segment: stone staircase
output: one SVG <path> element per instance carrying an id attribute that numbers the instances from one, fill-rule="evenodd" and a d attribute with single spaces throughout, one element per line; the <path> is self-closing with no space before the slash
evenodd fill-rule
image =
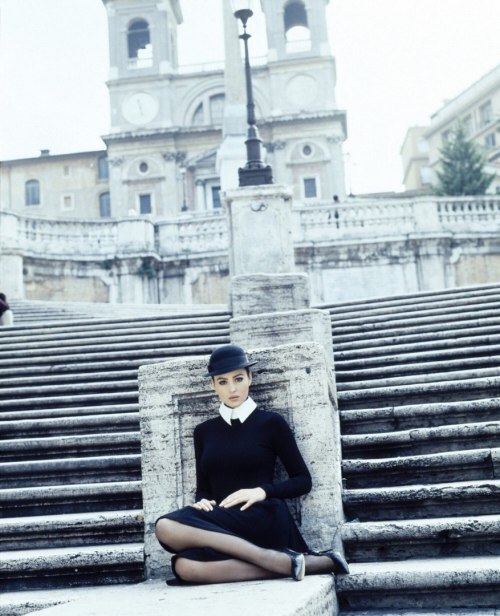
<path id="1" fill-rule="evenodd" d="M 331 312 L 343 447 L 344 505 L 347 521 L 342 531 L 352 575 L 336 578 L 342 616 L 495 616 L 500 598 L 500 284 L 439 292 L 322 306 Z M 139 314 L 122 320 L 98 313 L 91 317 L 86 309 L 71 320 L 45 316 L 43 324 L 31 322 L 33 316 L 17 319 L 15 327 L 0 331 L 0 586 L 4 591 L 141 580 L 143 558 L 137 391 L 137 366 L 169 358 L 209 353 L 214 346 L 228 342 L 228 314 L 222 310 L 189 315 Z"/>
<path id="2" fill-rule="evenodd" d="M 344 506 L 347 522 L 343 529 L 344 544 L 352 575 L 338 577 L 337 586 L 342 616 L 418 614 L 494 614 L 500 606 L 500 286 L 486 286 L 324 307 L 331 311 L 343 452 Z"/>
<path id="3" fill-rule="evenodd" d="M 56 308 L 50 305 L 37 315 L 41 322 L 33 322 L 28 306 L 13 328 L 0 329 L 0 585 L 1 591 L 65 587 L 80 585 L 139 581 L 143 579 L 143 524 L 141 492 L 137 372 L 140 365 L 181 356 L 204 355 L 229 340 L 228 315 L 225 311 L 188 314 L 137 316 L 125 319 L 95 317 L 83 319 L 78 309 L 68 321 L 67 313 L 55 314 Z"/>

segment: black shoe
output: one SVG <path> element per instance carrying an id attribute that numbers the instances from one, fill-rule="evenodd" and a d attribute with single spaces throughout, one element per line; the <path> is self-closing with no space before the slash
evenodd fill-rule
<path id="1" fill-rule="evenodd" d="M 290 556 L 291 562 L 291 575 L 294 580 L 299 581 L 303 581 L 305 574 L 305 559 L 304 554 L 295 551 L 288 548 L 284 548 L 278 551 L 280 551 Z"/>
<path id="2" fill-rule="evenodd" d="M 311 551 L 307 553 L 316 556 L 325 556 L 329 557 L 332 561 L 334 565 L 333 573 L 349 574 L 349 568 L 348 564 L 343 556 L 340 552 L 331 549 L 320 552 Z"/>

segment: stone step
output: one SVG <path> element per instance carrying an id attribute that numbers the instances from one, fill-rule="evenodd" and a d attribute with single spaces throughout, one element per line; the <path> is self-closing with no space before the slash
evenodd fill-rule
<path id="1" fill-rule="evenodd" d="M 18 518 L 6 518 L 0 519 L 0 553 L 13 550 L 45 549 L 49 543 L 52 548 L 121 543 L 141 543 L 143 539 L 143 528 L 144 520 L 141 509 L 119 511 L 102 511 L 87 513 L 72 513 L 56 515 L 33 516 Z"/>
<path id="2" fill-rule="evenodd" d="M 475 370 L 491 368 L 497 368 L 500 361 L 500 355 L 492 355 L 488 356 L 476 357 L 467 358 L 463 357 L 456 359 L 448 359 L 445 361 L 426 361 L 410 363 L 405 362 L 400 364 L 378 365 L 374 367 L 362 368 L 356 368 L 348 370 L 344 370 L 340 368 L 344 363 L 340 361 L 336 364 L 336 368 L 335 372 L 337 383 L 345 383 L 350 381 L 389 378 L 406 375 L 418 377 L 418 375 L 429 373 L 452 372 L 458 372 L 462 370 Z"/>
<path id="3" fill-rule="evenodd" d="M 95 433 L 79 435 L 57 436 L 38 438 L 5 439 L 0 441 L 0 458 L 2 462 L 38 459 L 42 456 L 46 459 L 56 459 L 85 456 L 89 454 L 103 452 L 115 454 L 134 454 L 140 452 L 140 433 L 136 431 L 120 432 L 116 431 L 110 432 L 103 432 L 97 429 Z"/>
<path id="4" fill-rule="evenodd" d="M 193 344 L 212 343 L 221 339 L 226 339 L 229 335 L 229 329 L 225 328 L 209 332 L 190 331 L 167 333 L 141 333 L 132 332 L 116 335 L 109 331 L 91 336 L 66 336 L 61 338 L 54 336 L 43 339 L 33 339 L 32 335 L 21 341 L 2 340 L 1 352 L 3 357 L 8 353 L 25 349 L 39 351 L 44 348 L 50 351 L 55 349 L 61 352 L 66 348 L 70 349 L 90 347 L 95 348 L 111 345 L 126 348 L 133 347 L 133 343 L 139 343 L 142 347 L 148 343 L 153 343 L 163 347 Z"/>
<path id="5" fill-rule="evenodd" d="M 494 448 L 500 444 L 500 421 L 490 421 L 464 424 L 456 424 L 427 428 L 417 428 L 386 433 L 373 433 L 350 435 L 343 435 L 341 439 L 344 458 L 384 458 L 396 456 L 408 456 L 449 451 L 462 451 L 466 449 Z"/>
<path id="6" fill-rule="evenodd" d="M 164 353 L 172 349 L 200 347 L 205 349 L 209 344 L 213 347 L 227 343 L 229 338 L 226 334 L 222 336 L 202 337 L 194 337 L 187 340 L 176 339 L 172 340 L 159 340 L 155 337 L 151 340 L 145 340 L 114 342 L 98 341 L 89 341 L 87 345 L 93 350 L 88 354 L 86 344 L 76 343 L 72 341 L 66 346 L 58 342 L 36 343 L 28 345 L 21 345 L 15 349 L 7 350 L 3 344 L 0 348 L 0 359 L 25 357 L 28 349 L 31 358 L 36 356 L 48 354 L 52 357 L 86 353 L 88 358 L 94 358 L 100 350 L 106 354 L 119 351 L 129 353 L 134 351 L 155 350 L 162 349 Z"/>
<path id="7" fill-rule="evenodd" d="M 0 399 L 7 400 L 18 397 L 23 398 L 36 394 L 49 397 L 55 394 L 63 395 L 84 389 L 88 396 L 95 392 L 100 393 L 110 392 L 115 392 L 137 391 L 138 387 L 137 378 L 127 380 L 123 379 L 110 381 L 87 381 L 83 384 L 76 384 L 72 383 L 62 384 L 57 383 L 49 385 L 18 386 L 10 388 L 6 387 L 0 388 Z"/>
<path id="8" fill-rule="evenodd" d="M 154 358 L 158 362 L 173 358 L 193 357 L 203 355 L 210 355 L 214 348 L 220 344 L 229 343 L 229 338 L 225 338 L 216 343 L 210 343 L 202 340 L 199 345 L 159 347 L 153 343 L 142 346 L 137 344 L 130 348 L 118 348 L 116 344 L 105 349 L 95 350 L 86 350 L 64 349 L 64 354 L 53 353 L 49 354 L 41 352 L 36 354 L 32 351 L 28 357 L 22 352 L 15 352 L 11 358 L 0 358 L 0 372 L 4 367 L 11 368 L 15 365 L 20 366 L 52 366 L 62 364 L 85 362 L 104 362 L 128 360 L 133 360 L 142 365 L 143 360 L 151 362 Z"/>
<path id="9" fill-rule="evenodd" d="M 496 514 L 500 514 L 500 480 L 482 480 L 435 484 L 417 484 L 410 486 L 392 486 L 381 488 L 344 490 L 343 495 L 344 510 L 348 520 L 371 521 L 412 519 L 428 517 L 470 516 Z"/>
<path id="10" fill-rule="evenodd" d="M 442 301 L 446 301 L 451 298 L 460 299 L 467 299 L 472 303 L 475 297 L 481 301 L 495 295 L 500 295 L 500 287 L 497 282 L 492 284 L 468 286 L 469 287 L 457 287 L 428 291 L 421 291 L 384 297 L 375 297 L 344 301 L 333 304 L 321 304 L 315 307 L 326 309 L 328 308 L 336 313 L 351 312 L 356 309 L 361 310 L 369 309 L 371 307 L 395 307 L 400 309 L 406 306 L 415 306 L 421 304 L 429 303 L 433 305 Z"/>
<path id="11" fill-rule="evenodd" d="M 450 481 L 492 479 L 500 479 L 500 448 L 465 450 L 423 455 L 417 455 L 394 458 L 370 459 L 345 459 L 342 464 L 344 482 L 347 488 L 371 488 L 397 485 L 404 486 L 421 483 L 436 483 Z"/>
<path id="12" fill-rule="evenodd" d="M 366 408 L 340 411 L 340 417 L 343 435 L 390 432 L 416 428 L 423 428 L 462 423 L 475 423 L 493 420 L 500 420 L 500 398 L 482 398 L 480 399 L 454 402 L 426 403 L 376 408 Z"/>
<path id="13" fill-rule="evenodd" d="M 448 608 L 432 607 L 428 609 L 388 609 L 388 608 L 380 610 L 376 609 L 372 610 L 350 611 L 341 610 L 337 616 L 498 616 L 497 608 L 455 608 Z"/>
<path id="14" fill-rule="evenodd" d="M 172 338 L 178 337 L 207 336 L 229 334 L 229 318 L 222 321 L 192 323 L 188 321 L 177 324 L 171 324 L 170 322 L 146 321 L 137 324 L 116 322 L 103 324 L 93 323 L 91 327 L 82 328 L 76 325 L 72 327 L 63 327 L 38 330 L 31 329 L 27 331 L 9 330 L 10 335 L 2 337 L 8 345 L 36 341 L 41 342 L 59 340 L 64 342 L 68 340 L 93 339 L 98 339 L 103 336 L 108 336 L 118 338 L 129 337 L 152 336 Z"/>
<path id="15" fill-rule="evenodd" d="M 227 311 L 218 313 L 200 314 L 163 315 L 133 317 L 125 316 L 91 318 L 87 316 L 83 319 L 79 318 L 71 318 L 61 321 L 50 323 L 50 333 L 93 332 L 100 329 L 119 328 L 130 328 L 169 325 L 182 328 L 192 325 L 204 325 L 209 328 L 213 325 L 224 324 L 228 323 L 230 315 Z M 24 335 L 23 332 L 31 332 L 34 336 L 47 334 L 47 322 L 39 324 L 31 322 L 29 323 L 16 323 L 12 328 L 0 331 L 0 337 L 9 337 L 17 335 Z"/>
<path id="16" fill-rule="evenodd" d="M 139 453 L 133 454 L 83 456 L 71 458 L 42 459 L 28 460 L 22 459 L 21 461 L 0 463 L 0 488 L 13 488 L 60 485 L 76 485 L 80 483 L 102 483 L 108 481 L 137 481 L 141 479 L 141 458 Z"/>
<path id="17" fill-rule="evenodd" d="M 72 485 L 37 486 L 18 488 L 10 488 L 0 489 L 0 518 L 49 515 L 54 514 L 139 509 L 142 505 L 141 481 L 114 481 L 101 483 L 83 483 Z"/>
<path id="18" fill-rule="evenodd" d="M 0 370 L 0 396 L 5 389 L 11 387 L 22 388 L 32 386 L 38 386 L 38 387 L 55 384 L 56 386 L 69 384 L 74 386 L 78 386 L 89 383 L 93 384 L 110 381 L 119 382 L 137 382 L 138 369 L 117 371 L 115 370 L 103 370 L 99 372 L 85 372 L 54 374 L 51 370 L 51 374 L 23 376 L 14 377 L 5 375 Z"/>
<path id="19" fill-rule="evenodd" d="M 450 608 L 483 608 L 494 609 L 500 605 L 500 556 L 476 557 L 462 558 L 415 559 L 404 561 L 390 561 L 374 563 L 353 563 L 350 575 L 337 576 L 336 587 L 342 614 L 352 610 L 357 614 L 363 610 L 381 610 L 384 615 L 392 613 L 384 610 L 405 609 L 434 609 L 437 605 L 439 609 Z M 482 616 L 489 612 L 479 612 Z"/>
<path id="20" fill-rule="evenodd" d="M 35 549 L 30 550 L 8 551 L 1 554 L 0 561 L 0 585 L 3 591 L 64 587 L 116 583 L 137 582 L 143 580 L 143 543 L 125 543 L 127 544 L 84 546 L 69 548 Z"/>
<path id="21" fill-rule="evenodd" d="M 0 421 L 10 422 L 8 421 L 20 422 L 24 420 L 51 419 L 59 418 L 82 417 L 95 415 L 135 413 L 139 413 L 139 405 L 136 403 L 132 404 L 119 403 L 115 404 L 103 404 L 96 406 L 73 406 L 58 408 L 44 408 L 28 410 L 0 410 Z"/>
<path id="22" fill-rule="evenodd" d="M 413 320 L 407 324 L 403 321 L 394 326 L 382 322 L 376 325 L 360 323 L 359 325 L 341 327 L 332 322 L 332 332 L 335 347 L 340 344 L 344 345 L 361 341 L 369 341 L 392 337 L 405 338 L 411 336 L 428 338 L 437 335 L 443 336 L 442 332 L 454 332 L 458 336 L 465 336 L 470 329 L 475 331 L 485 329 L 497 330 L 500 325 L 500 315 L 478 318 L 475 312 L 465 312 L 459 320 L 454 320 L 452 324 L 446 319 L 439 320 L 433 319 L 424 320 L 413 324 Z"/>
<path id="23" fill-rule="evenodd" d="M 494 397 L 500 394 L 500 377 L 470 379 L 466 381 L 442 381 L 434 383 L 399 385 L 388 387 L 375 387 L 368 389 L 356 389 L 338 392 L 339 406 L 342 410 L 367 407 L 387 406 L 391 404 L 399 405 L 423 402 L 441 402 L 457 400 L 469 400 L 476 399 L 482 395 L 486 397 Z"/>
<path id="24" fill-rule="evenodd" d="M 356 380 L 354 374 L 352 380 L 344 381 L 341 375 L 337 375 L 337 391 L 368 389 L 376 387 L 389 387 L 397 385 L 408 385 L 420 383 L 433 383 L 441 381 L 463 381 L 473 379 L 495 377 L 500 376 L 500 368 L 496 367 L 487 368 L 469 369 L 455 371 L 447 371 L 439 372 L 429 371 L 428 373 L 412 374 L 401 376 L 400 375 L 382 378 L 375 378 L 363 380 Z"/>
<path id="25" fill-rule="evenodd" d="M 43 413 L 47 413 L 49 408 L 54 407 L 64 408 L 73 406 L 77 407 L 82 406 L 87 406 L 92 407 L 98 404 L 109 404 L 110 402 L 117 405 L 124 403 L 128 404 L 132 403 L 137 404 L 138 398 L 138 394 L 137 389 L 123 392 L 119 391 L 109 392 L 94 392 L 90 394 L 79 394 L 69 395 L 20 398 L 5 400 L 0 399 L 0 414 L 3 418 L 3 411 L 12 412 L 16 410 L 21 410 L 32 411 L 35 409 L 43 409 Z"/>
<path id="26" fill-rule="evenodd" d="M 97 362 L 92 362 L 56 363 L 48 366 L 45 364 L 33 365 L 25 364 L 21 359 L 9 366 L 3 362 L 0 368 L 0 378 L 2 382 L 7 379 L 12 378 L 28 379 L 28 382 L 35 382 L 34 379 L 57 377 L 66 375 L 81 374 L 87 373 L 92 374 L 107 373 L 111 372 L 137 374 L 138 368 L 142 365 L 154 363 L 158 363 L 162 359 L 154 358 L 144 357 L 141 359 L 119 360 L 109 360 Z"/>
<path id="27" fill-rule="evenodd" d="M 472 306 L 477 310 L 483 310 L 497 306 L 500 299 L 500 290 L 497 286 L 491 293 L 483 295 L 459 294 L 451 294 L 447 297 L 442 296 L 426 297 L 421 295 L 404 297 L 399 301 L 389 301 L 381 299 L 370 302 L 358 301 L 360 302 L 344 305 L 324 305 L 318 306 L 324 310 L 328 310 L 337 323 L 343 323 L 347 321 L 358 321 L 373 322 L 383 315 L 387 320 L 391 318 L 395 320 L 409 316 L 425 316 L 440 315 L 447 311 L 451 313 L 462 313 L 464 308 L 468 309 Z"/>
<path id="28" fill-rule="evenodd" d="M 471 557 L 481 555 L 485 556 L 500 555 L 500 515 L 483 515 L 485 516 L 456 517 L 376 522 L 349 522 L 342 527 L 342 537 L 348 562 L 372 562 L 392 560 L 407 560 L 411 558 L 437 558 L 455 556 Z"/>
<path id="29" fill-rule="evenodd" d="M 342 350 L 340 345 L 334 349 L 336 359 L 341 360 L 350 360 L 358 358 L 361 354 L 364 357 L 377 357 L 387 355 L 391 356 L 412 353 L 418 353 L 430 351 L 438 351 L 448 350 L 457 347 L 461 348 L 466 347 L 470 350 L 474 348 L 481 348 L 486 345 L 496 349 L 496 345 L 500 344 L 500 333 L 488 335 L 474 335 L 474 331 L 467 336 L 458 338 L 451 336 L 442 340 L 434 339 L 428 340 L 421 342 L 406 343 L 392 342 L 384 338 L 385 344 L 371 348 L 372 347 L 362 347 L 350 350 Z"/>
<path id="30" fill-rule="evenodd" d="M 442 348 L 430 350 L 421 350 L 417 352 L 401 352 L 400 348 L 397 352 L 363 357 L 361 353 L 357 358 L 350 358 L 342 357 L 340 352 L 335 354 L 335 364 L 341 371 L 376 368 L 381 368 L 406 364 L 410 369 L 412 364 L 421 364 L 424 362 L 438 362 L 447 363 L 450 361 L 459 361 L 464 358 L 467 361 L 478 358 L 498 358 L 500 355 L 500 345 L 496 344 L 485 344 L 483 345 L 467 346 L 452 348 Z"/>
<path id="31" fill-rule="evenodd" d="M 334 347 L 337 352 L 391 346 L 422 344 L 429 341 L 436 343 L 442 341 L 446 341 L 451 339 L 456 340 L 463 338 L 469 339 L 472 333 L 476 337 L 492 337 L 500 335 L 500 324 L 492 326 L 470 326 L 464 329 L 453 328 L 439 328 L 436 324 L 436 331 L 423 333 L 418 331 L 407 334 L 395 334 L 391 332 L 384 332 L 384 335 L 373 337 L 366 335 L 361 339 L 342 342 L 336 338 L 334 340 Z"/>
<path id="32" fill-rule="evenodd" d="M 116 430 L 120 432 L 129 431 L 139 431 L 139 416 L 135 413 L 111 413 L 64 417 L 55 417 L 40 419 L 16 419 L 8 421 L 3 420 L 2 414 L 0 414 L 0 439 L 28 438 L 68 435 L 73 434 L 83 434 L 92 432 Z"/>

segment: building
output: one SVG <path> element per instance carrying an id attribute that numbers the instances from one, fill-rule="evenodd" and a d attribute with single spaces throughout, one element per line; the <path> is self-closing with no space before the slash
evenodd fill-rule
<path id="1" fill-rule="evenodd" d="M 500 193 L 500 187 L 500 106 L 500 64 L 454 98 L 448 101 L 436 112 L 432 115 L 429 127 L 411 127 L 408 131 L 403 144 L 401 152 L 404 170 L 404 182 L 406 190 L 415 190 L 436 182 L 436 170 L 439 166 L 440 151 L 449 137 L 456 122 L 462 122 L 469 138 L 484 149 L 487 161 L 485 171 L 496 176 L 488 189 L 488 193 Z"/>
<path id="2" fill-rule="evenodd" d="M 171 217 L 185 211 L 208 212 L 221 208 L 220 190 L 227 187 L 231 175 L 237 183 L 237 168 L 245 162 L 245 88 L 237 21 L 230 11 L 229 0 L 225 0 L 225 26 L 226 58 L 220 65 L 179 66 L 177 55 L 177 28 L 183 18 L 179 0 L 105 0 L 109 29 L 111 126 L 108 134 L 103 136 L 106 149 L 99 152 L 52 156 L 47 152 L 39 158 L 0 163 L 1 209 L 35 216 L 81 218 L 142 216 Z M 253 67 L 254 95 L 259 128 L 268 162 L 273 168 L 275 182 L 294 186 L 294 199 L 311 203 L 345 196 L 342 144 L 346 137 L 346 113 L 337 108 L 335 97 L 336 72 L 335 61 L 329 47 L 325 10 L 328 0 L 260 0 L 266 19 L 268 48 L 266 60 Z M 231 145 L 231 138 L 240 146 Z"/>

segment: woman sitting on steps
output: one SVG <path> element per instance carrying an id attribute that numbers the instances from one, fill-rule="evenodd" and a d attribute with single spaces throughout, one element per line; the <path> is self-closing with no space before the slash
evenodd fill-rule
<path id="1" fill-rule="evenodd" d="M 321 553 L 310 552 L 283 499 L 302 496 L 311 490 L 311 477 L 288 425 L 280 414 L 260 409 L 248 394 L 253 377 L 249 369 L 255 362 L 249 362 L 243 349 L 235 345 L 225 345 L 215 350 L 210 357 L 207 374 L 221 402 L 218 416 L 198 425 L 194 432 L 196 467 L 196 503 L 165 515 L 156 520 L 156 535 L 162 547 L 173 553 L 172 566 L 176 578 L 166 582 L 170 584 L 197 583 L 216 583 L 277 578 L 290 576 L 299 582 L 305 575 L 329 573 L 348 573 L 348 566 L 341 554 L 332 550 Z M 276 458 L 281 459 L 289 478 L 273 483 Z"/>

